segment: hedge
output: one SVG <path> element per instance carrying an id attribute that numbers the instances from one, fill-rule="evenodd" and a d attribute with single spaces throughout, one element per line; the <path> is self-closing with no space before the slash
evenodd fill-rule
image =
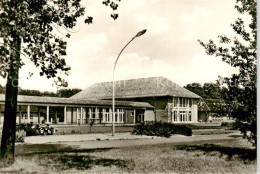
<path id="1" fill-rule="evenodd" d="M 192 131 L 191 128 L 190 128 L 185 125 L 181 125 L 169 123 L 159 122 L 146 122 L 144 123 L 138 124 L 134 126 L 134 130 L 133 130 L 132 134 L 141 135 L 155 136 L 166 137 L 168 138 L 169 137 L 173 134 L 179 134 L 187 136 L 191 136 L 192 135 Z"/>

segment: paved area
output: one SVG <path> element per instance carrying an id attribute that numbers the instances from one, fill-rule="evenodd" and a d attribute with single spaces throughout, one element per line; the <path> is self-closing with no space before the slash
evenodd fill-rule
<path id="1" fill-rule="evenodd" d="M 89 141 L 75 142 L 71 141 L 63 142 L 59 142 L 62 144 L 86 149 L 97 148 L 103 148 L 122 147 L 133 146 L 159 144 L 169 143 L 173 144 L 177 144 L 201 142 L 208 143 L 213 142 L 210 140 L 214 140 L 214 142 L 217 140 L 231 140 L 235 138 L 231 135 L 237 135 L 240 133 L 231 133 L 229 134 L 206 135 L 195 135 L 190 137 L 178 135 L 174 135 L 169 138 L 158 137 L 152 138 L 148 138 L 144 137 L 141 139 L 124 139 L 126 140 L 115 139 L 112 141 Z M 241 147 L 246 147 L 248 146 L 248 142 L 243 140 L 241 141 L 244 141 L 240 143 Z"/>
<path id="2" fill-rule="evenodd" d="M 112 136 L 111 133 L 106 133 L 108 134 L 86 134 L 66 135 L 60 135 L 40 136 L 30 136 L 25 138 L 25 143 L 34 144 L 52 143 L 71 142 L 76 142 L 91 141 L 95 141 L 114 140 L 141 139 L 145 139 L 160 138 L 158 137 L 147 136 L 143 135 L 144 136 L 137 135 L 133 135 L 130 133 L 116 133 L 115 136 Z"/>
<path id="3" fill-rule="evenodd" d="M 91 148 L 104 148 L 121 147 L 152 144 L 161 144 L 166 143 L 177 144 L 184 143 L 199 142 L 203 141 L 206 143 L 212 140 L 230 140 L 234 139 L 237 135 L 241 135 L 238 131 L 226 134 L 221 134 L 199 135 L 187 136 L 177 135 L 173 135 L 169 138 L 157 137 L 148 136 L 132 135 L 129 133 L 116 133 L 115 137 L 110 134 L 91 134 L 69 135 L 62 135 L 42 136 L 38 136 L 26 137 L 25 143 L 32 144 L 40 144 L 51 143 L 60 144 L 77 147 L 78 148 L 82 148 L 86 149 Z M 241 146 L 248 146 L 248 142 L 243 140 Z"/>

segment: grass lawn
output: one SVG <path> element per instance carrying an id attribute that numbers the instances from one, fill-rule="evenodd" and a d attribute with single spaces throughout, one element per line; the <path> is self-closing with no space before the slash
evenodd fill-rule
<path id="1" fill-rule="evenodd" d="M 22 144 L 17 146 L 16 151 L 16 162 L 10 167 L 0 169 L 0 173 L 8 172 L 9 173 L 171 173 L 248 173 L 256 173 L 256 151 L 249 147 L 247 148 L 239 146 L 242 137 L 235 137 L 230 140 L 222 140 L 200 141 L 189 143 L 148 145 L 114 148 L 92 149 L 78 149 L 58 144 Z"/>

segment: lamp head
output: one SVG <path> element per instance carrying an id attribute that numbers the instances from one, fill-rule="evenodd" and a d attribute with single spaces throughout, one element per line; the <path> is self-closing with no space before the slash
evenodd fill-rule
<path id="1" fill-rule="evenodd" d="M 147 30 L 145 29 L 137 33 L 135 37 L 139 37 L 146 33 Z"/>

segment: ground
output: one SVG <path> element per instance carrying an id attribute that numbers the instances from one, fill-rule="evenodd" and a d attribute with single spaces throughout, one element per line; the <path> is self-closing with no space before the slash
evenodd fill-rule
<path id="1" fill-rule="evenodd" d="M 128 133 L 122 133 L 114 137 L 109 134 L 76 135 L 60 135 L 52 138 L 45 136 L 27 138 L 25 144 L 16 144 L 16 160 L 14 164 L 8 168 L 4 168 L 0 169 L 0 173 L 8 172 L 9 173 L 256 173 L 256 153 L 253 147 L 236 131 L 214 130 L 199 130 L 194 132 L 194 136 L 190 137 L 175 135 L 169 138 L 164 138 L 141 136 L 133 136 Z M 81 141 L 75 141 L 76 138 Z"/>

